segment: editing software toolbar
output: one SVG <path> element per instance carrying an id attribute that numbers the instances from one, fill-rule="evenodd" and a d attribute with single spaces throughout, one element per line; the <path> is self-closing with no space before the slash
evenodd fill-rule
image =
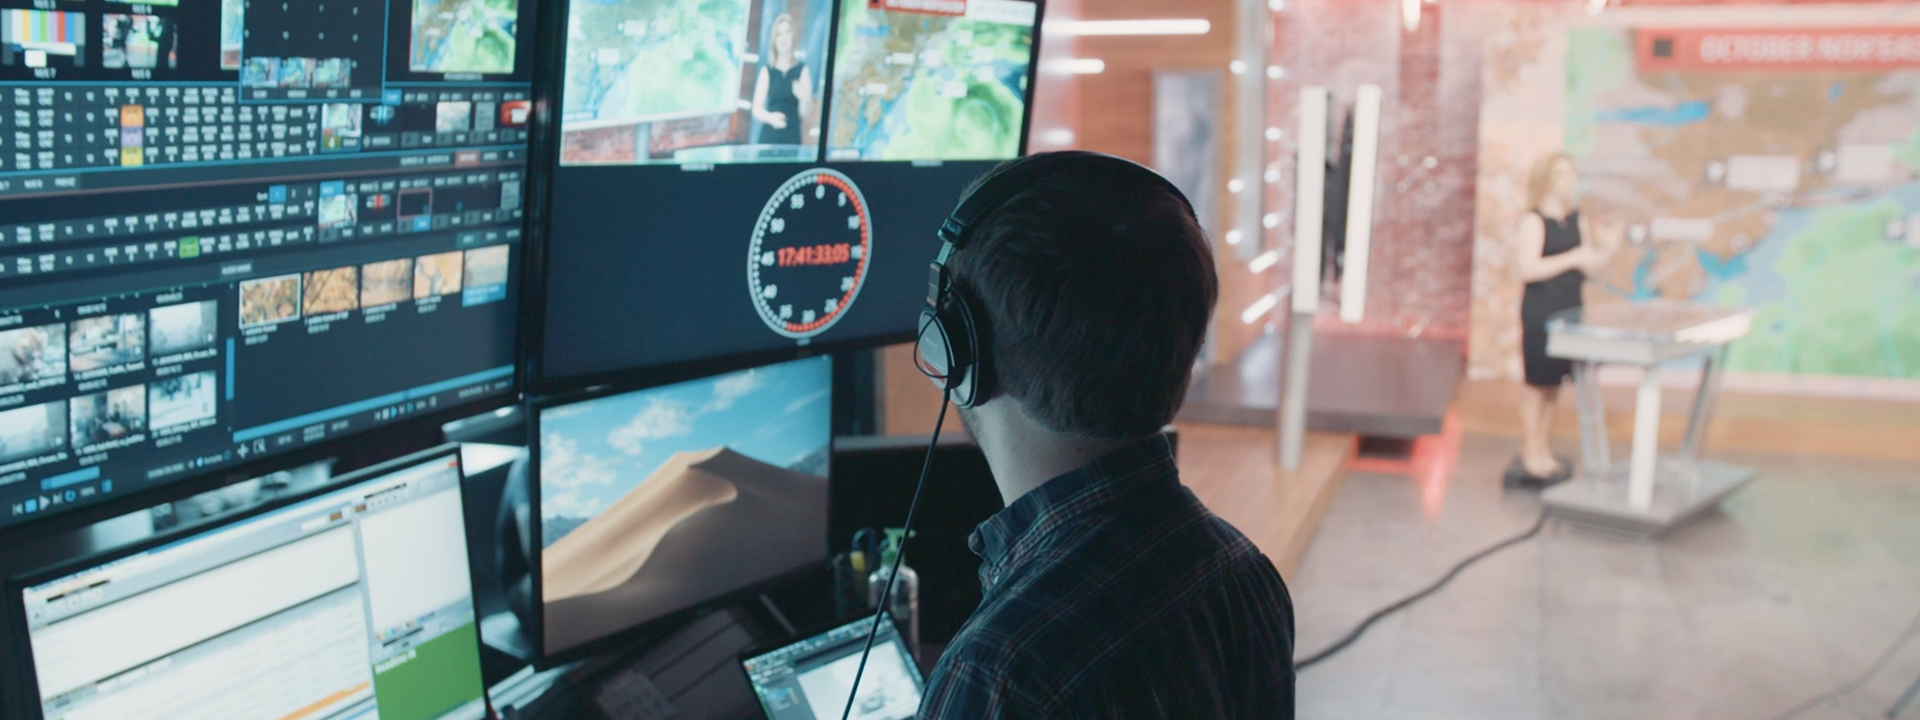
<path id="1" fill-rule="evenodd" d="M 510 394 L 515 371 L 513 285 L 523 233 L 529 105 L 528 56 L 532 3 L 435 0 L 334 0 L 286 4 L 220 0 L 126 4 L 105 0 L 0 0 L 0 527 L 423 413 Z"/>

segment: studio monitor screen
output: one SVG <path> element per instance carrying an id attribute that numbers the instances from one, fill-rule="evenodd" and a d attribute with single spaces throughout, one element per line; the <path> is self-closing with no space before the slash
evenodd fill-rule
<path id="1" fill-rule="evenodd" d="M 567 654 L 627 629 L 826 559 L 831 422 L 831 360 L 810 358 L 671 385 L 547 406 L 537 411 L 536 438 L 541 648 L 548 657 Z"/>
<path id="2" fill-rule="evenodd" d="M 158 0 L 151 2 L 20 2 L 0 11 L 0 526 L 23 522 L 415 416 L 511 394 L 516 370 L 517 287 L 527 169 L 535 0 L 342 0 L 281 2 Z"/>
<path id="3" fill-rule="evenodd" d="M 1019 0 L 698 0 L 575 0 L 553 9 L 568 32 L 545 91 L 558 107 L 540 374 L 548 386 L 584 385 L 605 376 L 735 355 L 771 354 L 909 339 L 926 289 L 926 267 L 940 245 L 934 233 L 968 184 L 999 161 L 1019 156 L 1024 145 L 1040 8 Z"/>

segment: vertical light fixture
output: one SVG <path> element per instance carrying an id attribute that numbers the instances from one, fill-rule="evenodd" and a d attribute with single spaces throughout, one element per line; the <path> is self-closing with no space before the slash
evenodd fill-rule
<path id="1" fill-rule="evenodd" d="M 1294 225 L 1293 234 L 1293 313 L 1312 314 L 1318 309 L 1327 144 L 1329 108 L 1328 90 L 1323 86 L 1306 86 L 1299 91 L 1299 126 L 1297 140 Z"/>
<path id="2" fill-rule="evenodd" d="M 1352 164 L 1341 293 L 1340 318 L 1347 323 L 1359 323 L 1364 314 L 1373 213 L 1380 119 L 1383 91 L 1379 85 L 1359 85 L 1355 98 Z"/>

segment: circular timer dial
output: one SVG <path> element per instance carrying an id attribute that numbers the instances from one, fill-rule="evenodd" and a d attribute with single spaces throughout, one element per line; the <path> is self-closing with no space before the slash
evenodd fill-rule
<path id="1" fill-rule="evenodd" d="M 784 183 L 769 200 L 755 225 L 748 257 L 748 287 L 759 316 L 775 333 L 802 341 L 826 331 L 844 315 L 858 295 L 870 263 L 872 234 L 868 208 L 858 188 L 843 174 L 829 169 L 814 169 L 800 173 Z"/>

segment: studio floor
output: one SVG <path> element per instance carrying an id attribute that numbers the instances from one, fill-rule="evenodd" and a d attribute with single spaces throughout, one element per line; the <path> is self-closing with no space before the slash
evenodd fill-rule
<path id="1" fill-rule="evenodd" d="M 1861 676 L 1913 625 L 1920 610 L 1920 472 L 1911 460 L 1857 459 L 1710 450 L 1709 457 L 1757 466 L 1761 477 L 1710 514 L 1658 542 L 1634 541 L 1550 521 L 1539 536 L 1474 565 L 1436 595 L 1376 625 L 1349 649 L 1299 675 L 1299 718 L 1540 719 L 1772 719 Z M 1464 556 L 1530 527 L 1541 511 L 1536 493 L 1503 491 L 1499 474 L 1515 453 L 1515 439 L 1470 433 L 1462 439 L 1454 472 L 1431 480 L 1358 472 L 1347 475 L 1289 583 L 1296 607 L 1300 658 L 1331 644 L 1369 613 L 1432 582 Z M 1806 710 L 1799 718 L 1881 718 L 1920 673 L 1920 642 L 1909 643 L 1857 690 Z M 1902 717 L 1920 718 L 1919 706 Z"/>

